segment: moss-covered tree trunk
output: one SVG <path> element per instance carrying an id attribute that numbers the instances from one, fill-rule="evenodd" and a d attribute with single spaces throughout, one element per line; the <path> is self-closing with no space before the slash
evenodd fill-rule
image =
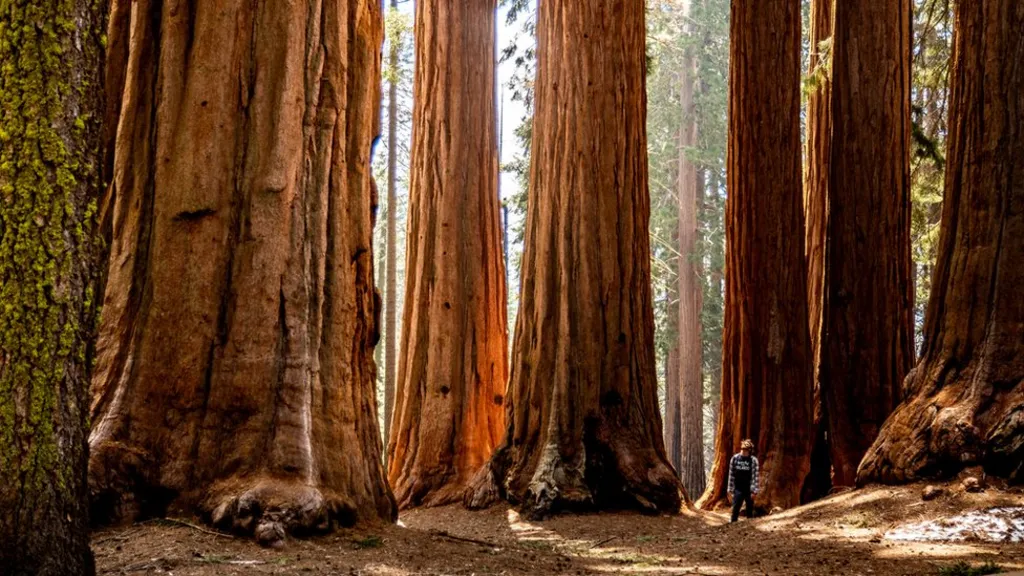
<path id="1" fill-rule="evenodd" d="M 953 475 L 964 467 L 982 465 L 988 473 L 1024 481 L 1024 305 L 1021 289 L 1024 284 L 1024 74 L 1021 67 L 1024 62 L 1024 3 L 1020 0 L 992 0 L 984 2 L 955 2 L 956 32 L 952 70 L 946 182 L 938 256 L 926 318 L 922 359 L 906 379 L 903 389 L 906 399 L 894 410 L 859 467 L 858 482 L 906 482 L 926 477 Z"/>
<path id="2" fill-rule="evenodd" d="M 446 0 L 420 0 L 416 6 L 416 73 L 407 257 L 407 279 L 394 429 L 388 449 L 389 477 L 400 507 L 441 505 L 461 501 L 468 483 L 488 459 L 502 437 L 508 369 L 505 277 L 499 216 L 497 119 L 495 108 L 495 51 L 494 20 L 497 0 L 457 2 Z"/>
<path id="3" fill-rule="evenodd" d="M 726 211 L 727 258 L 722 397 L 714 460 L 708 487 L 698 504 L 707 508 L 722 503 L 726 496 L 729 460 L 745 437 L 754 440 L 761 463 L 761 494 L 755 500 L 760 508 L 796 506 L 809 469 L 812 444 L 812 393 L 803 207 L 801 179 L 800 104 L 801 0 L 732 0 L 728 172 L 729 192 Z"/>
<path id="4" fill-rule="evenodd" d="M 913 363 L 913 295 L 910 235 L 910 80 L 911 0 L 890 0 L 886 2 L 835 2 L 830 94 L 831 134 L 825 226 L 819 377 L 821 398 L 827 417 L 829 451 L 835 486 L 854 486 L 857 466 L 888 416 L 899 402 L 902 382 Z"/>
<path id="5" fill-rule="evenodd" d="M 364 520 L 395 519 L 395 507 L 382 468 L 372 348 L 378 338 L 371 239 L 376 199 L 370 172 L 370 149 L 379 127 L 381 8 L 376 0 L 311 1 L 274 5 L 234 0 L 218 3 L 136 0 L 129 30 L 111 36 L 112 62 L 125 62 L 123 104 L 114 160 L 111 257 L 93 388 L 90 483 L 99 520 L 163 514 L 167 509 L 199 512 L 216 524 L 275 544 L 288 532 L 320 531 Z"/>
<path id="6" fill-rule="evenodd" d="M 513 347 L 506 434 L 490 464 L 481 471 L 467 500 L 471 506 L 483 506 L 502 496 L 536 516 L 564 508 L 637 508 L 649 511 L 678 512 L 683 492 L 664 450 L 655 371 L 648 229 L 650 206 L 647 171 L 645 116 L 645 8 L 643 0 L 609 0 L 601 2 L 546 0 L 538 5 L 538 61 L 529 200 L 519 314 Z"/>
<path id="7" fill-rule="evenodd" d="M 90 575 L 95 571 L 88 543 L 88 512 L 86 475 L 89 372 L 96 315 L 100 254 L 97 219 L 102 186 L 102 40 L 106 23 L 105 4 L 91 0 L 52 2 L 10 0 L 0 5 L 0 349 L 0 573 L 13 576 Z"/>

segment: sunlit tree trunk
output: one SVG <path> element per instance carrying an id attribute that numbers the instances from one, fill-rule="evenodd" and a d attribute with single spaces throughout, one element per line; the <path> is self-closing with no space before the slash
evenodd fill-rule
<path id="1" fill-rule="evenodd" d="M 519 314 L 512 354 L 506 434 L 494 457 L 477 478 L 466 503 L 480 507 L 504 497 L 535 516 L 561 509 L 625 508 L 669 512 L 678 512 L 684 494 L 664 450 L 655 371 L 648 229 L 650 208 L 648 188 L 645 119 L 645 6 L 643 0 L 610 0 L 603 2 L 547 0 L 538 4 L 538 61 L 529 200 Z"/>
<path id="2" fill-rule="evenodd" d="M 951 102 L 942 229 L 925 326 L 925 341 L 921 362 L 911 371 L 903 388 L 906 398 L 887 421 L 859 467 L 858 481 L 906 482 L 925 477 L 951 475 L 968 466 L 983 465 L 987 473 L 1024 481 L 1024 344 L 1021 327 L 1024 323 L 1024 207 L 1024 77 L 1020 69 L 1024 54 L 1021 32 L 1024 28 L 1024 2 L 1017 0 L 955 3 L 956 33 L 951 79 Z"/>
<path id="3" fill-rule="evenodd" d="M 910 251 L 910 78 L 911 0 L 892 0 L 888 2 L 835 2 L 831 97 L 832 134 L 826 207 L 825 252 L 819 371 L 821 398 L 825 408 L 834 485 L 854 486 L 860 460 L 899 401 L 902 382 L 913 363 L 913 292 Z"/>
<path id="4" fill-rule="evenodd" d="M 803 502 L 826 496 L 831 487 L 831 463 L 827 438 L 828 417 L 822 399 L 818 371 L 820 355 L 821 317 L 824 276 L 826 223 L 832 131 L 831 100 L 831 72 L 833 0 L 811 0 L 811 15 L 809 73 L 813 88 L 808 97 L 806 160 L 804 187 L 804 209 L 806 224 L 806 243 L 805 250 L 808 266 L 808 296 L 814 394 L 814 409 L 813 430 L 815 441 L 811 463 L 812 467 L 804 489 Z"/>
<path id="5" fill-rule="evenodd" d="M 365 520 L 394 520 L 395 506 L 382 469 L 372 349 L 378 337 L 373 282 L 372 238 L 374 198 L 369 153 L 379 127 L 381 16 L 378 1 L 352 0 L 326 4 L 313 1 L 271 6 L 236 0 L 218 3 L 135 1 L 130 33 L 111 36 L 112 61 L 126 63 L 122 111 L 114 162 L 111 257 L 93 386 L 90 481 L 98 521 L 195 510 L 217 525 L 275 544 L 288 532 L 320 531 Z"/>
<path id="6" fill-rule="evenodd" d="M 497 137 L 496 133 L 494 20 L 497 0 L 466 2 L 422 0 L 416 4 L 416 79 L 406 272 L 406 291 L 394 429 L 389 447 L 389 478 L 400 506 L 439 505 L 461 501 L 467 484 L 486 461 L 502 437 L 508 369 L 505 277 L 499 214 Z"/>
<path id="7" fill-rule="evenodd" d="M 102 132 L 102 45 L 106 15 L 100 4 L 92 1 L 40 2 L 12 0 L 0 9 L 0 168 L 0 446 L 0 573 L 13 576 L 88 576 L 96 572 L 88 543 L 87 452 L 88 379 L 98 302 L 96 298 L 101 250 L 97 219 L 103 179 Z"/>
<path id="8" fill-rule="evenodd" d="M 809 471 L 812 442 L 812 388 L 801 171 L 800 114 L 800 86 L 801 0 L 732 0 L 727 215 L 727 286 L 724 337 L 722 403 L 714 462 L 708 487 L 698 504 L 708 508 L 721 503 L 726 496 L 729 460 L 745 437 L 754 440 L 762 469 L 759 508 L 788 507 L 798 504 L 803 481 Z"/>

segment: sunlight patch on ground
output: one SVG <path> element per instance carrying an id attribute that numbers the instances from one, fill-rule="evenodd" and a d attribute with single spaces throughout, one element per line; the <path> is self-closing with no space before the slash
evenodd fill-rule
<path id="1" fill-rule="evenodd" d="M 1000 543 L 1024 543 L 1024 507 L 1002 507 L 973 511 L 942 519 L 906 524 L 895 528 L 886 533 L 885 538 L 894 541 L 927 542 L 953 542 L 970 541 Z"/>
<path id="2" fill-rule="evenodd" d="M 851 508 L 883 500 L 891 499 L 897 492 L 879 490 L 870 492 L 858 491 L 850 491 L 823 499 L 769 516 L 759 521 L 757 528 L 764 531 L 788 530 L 796 524 L 797 528 L 804 516 L 819 509 L 831 508 L 837 505 L 843 505 Z"/>
<path id="3" fill-rule="evenodd" d="M 965 558 L 982 555 L 996 555 L 992 550 L 969 545 L 957 544 L 944 544 L 938 545 L 908 542 L 902 542 L 891 547 L 881 548 L 875 551 L 874 555 L 879 558 L 893 559 L 914 557 L 919 558 Z"/>
<path id="4" fill-rule="evenodd" d="M 694 566 L 690 567 L 680 566 L 625 565 L 617 564 L 596 564 L 588 566 L 588 570 L 604 573 L 623 574 L 661 574 L 682 576 L 686 575 L 701 576 L 728 576 L 738 574 L 735 570 L 720 566 Z"/>

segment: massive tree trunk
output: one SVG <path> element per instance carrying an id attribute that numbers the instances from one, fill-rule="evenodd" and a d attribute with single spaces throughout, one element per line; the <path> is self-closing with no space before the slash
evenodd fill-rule
<path id="1" fill-rule="evenodd" d="M 678 512 L 684 493 L 667 459 L 662 437 L 655 370 L 648 228 L 650 211 L 647 172 L 645 120 L 645 8 L 643 0 L 609 0 L 605 2 L 546 0 L 538 5 L 538 62 L 527 231 L 523 260 L 520 308 L 512 355 L 506 435 L 490 463 L 480 473 L 466 503 L 477 507 L 504 497 L 535 516 L 564 508 L 604 509 L 630 507 L 648 511 Z"/>
<path id="2" fill-rule="evenodd" d="M 762 490 L 756 501 L 760 508 L 789 507 L 799 503 L 803 481 L 808 472 L 812 440 L 812 409 L 811 362 L 808 324 L 807 269 L 804 253 L 804 223 L 801 182 L 800 94 L 800 0 L 734 0 L 732 4 L 727 215 L 727 284 L 723 364 L 722 407 L 710 484 L 698 504 L 708 508 L 721 503 L 726 496 L 729 460 L 745 437 L 754 440 L 762 469 Z"/>
<path id="3" fill-rule="evenodd" d="M 833 485 L 854 486 L 858 464 L 888 416 L 899 402 L 901 385 L 913 362 L 913 293 L 910 251 L 910 76 L 911 0 L 892 0 L 888 2 L 835 2 L 831 97 L 832 135 L 828 177 L 826 234 L 819 373 L 822 401 L 826 409 Z"/>
<path id="4" fill-rule="evenodd" d="M 499 216 L 498 171 L 494 75 L 496 63 L 494 28 L 496 0 L 465 2 L 421 0 L 416 5 L 416 65 L 412 160 L 406 269 L 407 279 L 394 430 L 388 447 L 389 478 L 400 507 L 440 505 L 460 501 L 470 480 L 488 459 L 502 437 L 508 366 L 505 277 Z"/>
<path id="5" fill-rule="evenodd" d="M 703 417 L 702 334 L 701 320 L 702 292 L 697 251 L 697 236 L 698 188 L 702 187 L 697 168 L 687 155 L 689 149 L 698 145 L 698 129 L 694 96 L 697 66 L 693 47 L 688 47 L 680 69 L 681 108 L 678 197 L 679 256 L 678 260 L 679 310 L 678 348 L 679 352 L 679 381 L 674 383 L 679 387 L 678 419 L 680 430 L 679 453 L 670 452 L 670 459 L 679 462 L 677 470 L 687 494 L 700 494 L 705 486 L 705 475 L 703 455 Z M 684 1 L 684 13 L 689 23 L 690 0 Z M 687 33 L 692 33 L 693 24 L 687 24 Z"/>
<path id="6" fill-rule="evenodd" d="M 1024 301 L 1020 291 L 1024 281 L 1024 77 L 1020 69 L 1024 51 L 1019 32 L 1024 28 L 1024 3 L 1019 0 L 994 0 L 986 2 L 957 2 L 945 197 L 937 263 L 926 317 L 924 355 L 905 381 L 906 400 L 891 415 L 861 464 L 857 481 L 905 482 L 931 476 L 949 476 L 968 466 L 983 465 L 988 473 L 1024 481 L 1024 338 Z"/>
<path id="7" fill-rule="evenodd" d="M 111 37 L 113 53 L 127 52 L 122 114 L 115 157 L 112 252 L 93 388 L 90 483 L 98 520 L 160 514 L 167 509 L 201 512 L 216 525 L 255 535 L 264 543 L 277 543 L 285 532 L 318 531 L 363 520 L 395 518 L 395 504 L 384 479 L 376 405 L 372 348 L 377 338 L 371 238 L 375 200 L 370 171 L 371 144 L 378 130 L 381 15 L 378 1 L 304 2 L 273 7 L 236 0 L 219 4 L 136 0 L 130 33 Z"/>
<path id="8" fill-rule="evenodd" d="M 81 0 L 60 3 L 17 0 L 5 3 L 0 13 L 0 172 L 0 330 L 0 552 L 0 573 L 13 576 L 93 575 L 95 569 L 88 543 L 87 450 L 88 378 L 95 324 L 101 245 L 98 234 L 97 212 L 103 179 L 102 132 L 102 40 L 106 18 L 103 3 Z"/>
<path id="9" fill-rule="evenodd" d="M 819 375 L 821 324 L 824 279 L 826 223 L 832 131 L 831 98 L 831 46 L 834 0 L 811 0 L 811 16 L 809 74 L 814 84 L 808 98 L 807 124 L 806 167 L 804 186 L 805 242 L 805 251 L 808 267 L 808 287 L 809 319 L 814 397 L 813 431 L 815 440 L 811 463 L 812 468 L 805 485 L 802 501 L 806 502 L 827 495 L 831 487 L 831 464 L 827 439 L 828 419 L 826 408 L 822 400 Z"/>
<path id="10" fill-rule="evenodd" d="M 396 389 L 397 299 L 397 165 L 398 151 L 397 128 L 399 68 L 400 47 L 398 34 L 393 34 L 390 39 L 389 64 L 391 76 L 389 84 L 388 125 L 387 203 L 386 224 L 386 276 L 384 306 L 384 357 L 384 446 L 388 446 L 394 411 L 394 401 Z M 397 0 L 391 0 L 390 4 L 391 10 L 397 10 Z"/>

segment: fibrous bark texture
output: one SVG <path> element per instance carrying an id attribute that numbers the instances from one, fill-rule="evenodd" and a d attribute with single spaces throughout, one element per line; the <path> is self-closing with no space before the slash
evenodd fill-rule
<path id="1" fill-rule="evenodd" d="M 12 576 L 88 576 L 96 572 L 88 543 L 88 511 L 86 478 L 88 393 L 101 248 L 96 220 L 102 182 L 102 40 L 106 17 L 103 3 L 89 0 L 54 2 L 0 1 L 0 272 L 0 568 L 0 573 Z"/>
<path id="2" fill-rule="evenodd" d="M 690 149 L 698 145 L 698 130 L 694 94 L 697 71 L 693 48 L 687 48 L 680 72 L 681 110 L 678 194 L 679 255 L 678 259 L 679 309 L 678 352 L 679 380 L 666 384 L 678 386 L 679 403 L 673 407 L 680 413 L 672 418 L 679 423 L 679 442 L 671 444 L 670 459 L 676 467 L 687 494 L 699 494 L 705 489 L 705 475 L 703 451 L 703 426 L 702 329 L 701 325 L 702 289 L 697 251 L 698 228 L 697 223 L 698 191 L 703 185 L 697 166 L 686 156 Z M 684 3 L 684 10 L 689 18 L 690 0 Z M 692 32 L 693 26 L 687 25 L 688 32 Z"/>
<path id="3" fill-rule="evenodd" d="M 371 247 L 375 194 L 370 173 L 371 144 L 378 130 L 381 17 L 378 1 L 302 2 L 273 6 L 236 0 L 217 3 L 134 1 L 129 30 L 111 34 L 112 62 L 125 62 L 123 104 L 114 160 L 111 256 L 93 388 L 90 481 L 97 521 L 163 513 L 168 508 L 200 512 L 214 523 L 273 544 L 289 532 L 319 531 L 364 520 L 395 519 L 395 504 L 384 479 L 376 405 L 372 351 L 377 335 Z"/>
<path id="4" fill-rule="evenodd" d="M 821 396 L 827 415 L 827 427 L 834 486 L 854 486 L 857 467 L 885 420 L 899 402 L 902 382 L 913 363 L 913 292 L 910 247 L 910 76 L 911 0 L 894 0 L 887 2 L 835 2 L 831 93 L 832 139 L 828 169 L 827 212 L 819 374 Z"/>
<path id="5" fill-rule="evenodd" d="M 800 106 L 800 0 L 734 0 L 732 4 L 728 166 L 729 192 L 726 211 L 727 247 L 727 284 L 724 335 L 722 402 L 714 462 L 708 487 L 698 504 L 707 508 L 721 503 L 726 496 L 729 460 L 745 437 L 754 440 L 762 469 L 758 507 L 788 507 L 798 504 L 803 481 L 808 472 L 812 440 L 812 390 L 801 177 Z"/>
<path id="6" fill-rule="evenodd" d="M 388 448 L 390 480 L 400 507 L 440 505 L 460 501 L 470 480 L 485 463 L 502 437 L 508 364 L 505 278 L 499 214 L 497 138 L 496 134 L 494 18 L 497 0 L 462 2 L 422 0 L 416 4 L 416 65 L 411 178 L 406 268 L 408 272 L 394 428 Z"/>
<path id="7" fill-rule="evenodd" d="M 549 0 L 538 5 L 538 62 L 528 215 L 519 313 L 512 355 L 507 428 L 502 444 L 475 481 L 466 504 L 479 507 L 504 497 L 535 516 L 563 508 L 637 508 L 648 511 L 678 512 L 683 490 L 665 455 L 655 373 L 648 234 L 649 206 L 645 122 L 645 22 L 643 0 L 611 0 L 604 2 Z"/>
<path id="8" fill-rule="evenodd" d="M 991 474 L 1024 481 L 1024 301 L 1020 291 L 1024 281 L 1024 75 L 1021 70 L 1024 54 L 1020 33 L 1024 26 L 1024 3 L 1019 0 L 995 0 L 988 2 L 957 2 L 945 195 L 938 257 L 926 319 L 922 361 L 912 370 L 904 385 L 906 399 L 892 414 L 859 467 L 858 482 L 905 482 L 925 477 L 951 475 L 968 466 L 981 465 Z"/>
<path id="9" fill-rule="evenodd" d="M 824 275 L 826 222 L 832 131 L 831 98 L 831 50 L 833 0 L 811 0 L 811 13 L 809 75 L 813 82 L 813 90 L 808 94 L 807 110 L 807 123 L 806 168 L 804 186 L 804 206 L 806 230 L 806 243 L 805 248 L 808 264 L 808 282 L 810 334 L 815 373 L 818 362 Z"/>
<path id="10" fill-rule="evenodd" d="M 828 418 L 825 405 L 822 401 L 818 371 L 820 355 L 821 318 L 824 278 L 826 222 L 832 131 L 831 100 L 831 46 L 834 0 L 811 0 L 811 14 L 809 74 L 813 82 L 813 88 L 808 97 L 807 122 L 806 167 L 804 185 L 805 242 L 805 251 L 808 267 L 808 301 L 814 399 L 813 431 L 815 440 L 811 463 L 811 471 L 806 481 L 802 498 L 804 502 L 826 495 L 831 487 L 831 465 L 827 438 Z"/>

